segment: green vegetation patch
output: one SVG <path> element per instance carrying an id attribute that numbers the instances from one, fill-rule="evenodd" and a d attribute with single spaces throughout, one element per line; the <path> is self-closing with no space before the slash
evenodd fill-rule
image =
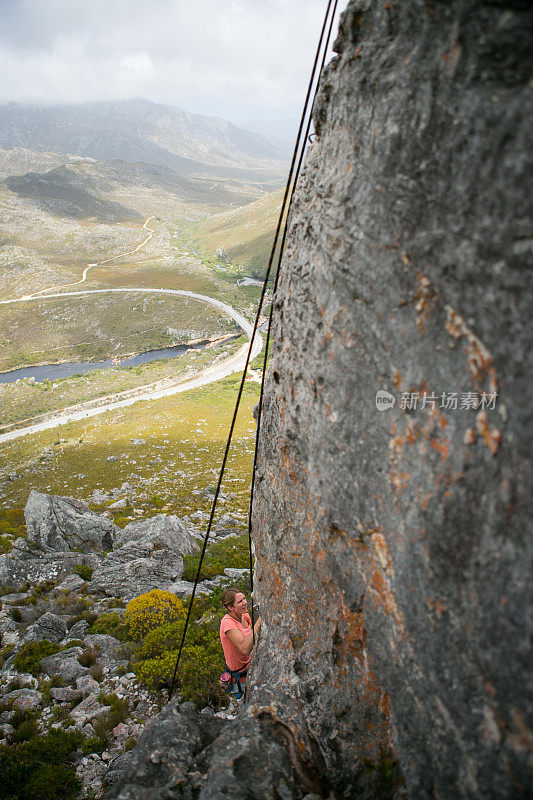
<path id="1" fill-rule="evenodd" d="M 128 626 L 124 622 L 124 616 L 117 612 L 109 612 L 99 616 L 90 628 L 90 633 L 110 635 L 121 641 L 126 642 L 129 638 Z"/>
<path id="2" fill-rule="evenodd" d="M 83 735 L 78 732 L 66 732 L 58 729 L 49 731 L 46 735 L 34 737 L 22 743 L 0 747 L 0 774 L 2 778 L 0 785 L 0 800 L 73 800 L 81 787 L 81 782 L 77 777 L 71 760 L 77 748 L 83 740 Z"/>
<path id="3" fill-rule="evenodd" d="M 250 567 L 249 556 L 249 543 L 247 533 L 237 537 L 231 536 L 207 546 L 203 561 L 199 580 L 205 580 L 223 574 L 225 568 L 233 568 L 246 569 Z M 183 580 L 194 581 L 196 577 L 200 557 L 200 553 L 193 554 L 184 556 L 184 567 Z"/>
<path id="4" fill-rule="evenodd" d="M 36 677 L 41 673 L 40 662 L 44 657 L 57 654 L 61 649 L 58 644 L 46 640 L 42 640 L 37 642 L 27 642 L 15 656 L 14 663 L 15 668 L 20 672 L 29 673 Z"/>
<path id="5" fill-rule="evenodd" d="M 282 201 L 283 191 L 277 191 L 260 198 L 242 208 L 213 215 L 194 224 L 182 231 L 182 239 L 187 240 L 190 248 L 196 249 L 202 259 L 212 266 L 218 265 L 219 269 L 226 270 L 233 274 L 245 274 L 260 280 L 264 277 L 272 246 Z"/>
<path id="6" fill-rule="evenodd" d="M 221 463 L 241 375 L 237 374 L 200 389 L 147 403 L 143 402 L 90 419 L 66 424 L 57 429 L 0 444 L 0 474 L 17 470 L 17 478 L 4 484 L 2 503 L 5 507 L 19 507 L 25 504 L 31 489 L 62 496 L 80 497 L 89 501 L 94 490 L 108 491 L 128 481 L 142 496 L 135 500 L 135 507 L 151 517 L 156 509 L 149 499 L 155 495 L 167 502 L 167 514 L 183 515 L 210 511 L 213 489 Z M 246 382 L 227 464 L 223 486 L 224 497 L 220 499 L 217 513 L 227 513 L 244 522 L 247 512 L 256 428 L 252 413 L 259 396 L 259 384 Z M 143 438 L 147 444 L 137 446 L 132 444 L 133 438 Z M 123 523 L 131 521 L 125 517 Z"/>
<path id="7" fill-rule="evenodd" d="M 93 573 L 93 569 L 83 564 L 79 564 L 74 567 L 73 572 L 79 576 L 85 581 L 90 581 Z"/>

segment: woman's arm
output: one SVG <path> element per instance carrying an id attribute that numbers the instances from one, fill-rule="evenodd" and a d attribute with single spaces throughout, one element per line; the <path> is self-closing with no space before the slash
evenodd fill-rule
<path id="1" fill-rule="evenodd" d="M 226 631 L 226 634 L 232 643 L 242 655 L 246 655 L 250 654 L 253 646 L 253 638 L 251 628 L 249 633 L 243 634 L 240 630 L 233 628 Z"/>
<path id="2" fill-rule="evenodd" d="M 244 634 L 239 630 L 235 628 L 232 628 L 226 631 L 226 634 L 232 643 L 239 651 L 242 655 L 246 655 L 250 654 L 253 647 L 253 641 L 252 630 L 248 633 Z M 261 618 L 258 618 L 254 625 L 254 630 L 255 636 L 258 636 L 261 626 Z"/>

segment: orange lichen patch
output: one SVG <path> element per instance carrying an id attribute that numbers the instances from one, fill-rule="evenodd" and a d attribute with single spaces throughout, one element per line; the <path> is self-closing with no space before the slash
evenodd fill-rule
<path id="1" fill-rule="evenodd" d="M 476 425 L 478 432 L 482 438 L 484 444 L 488 447 L 493 455 L 497 454 L 501 441 L 502 435 L 500 430 L 496 428 L 489 429 L 488 418 L 488 413 L 484 410 L 479 412 L 476 419 Z"/>
<path id="2" fill-rule="evenodd" d="M 381 712 L 385 717 L 390 718 L 391 708 L 391 703 L 390 696 L 386 693 L 384 693 L 381 698 L 379 708 Z"/>
<path id="3" fill-rule="evenodd" d="M 441 461 L 445 461 L 449 456 L 450 442 L 452 441 L 449 439 L 444 439 L 440 441 L 435 438 L 431 438 L 430 443 L 431 447 L 439 452 L 441 457 Z"/>
<path id="4" fill-rule="evenodd" d="M 431 280 L 426 276 L 419 272 L 417 273 L 418 287 L 413 297 L 417 314 L 417 319 L 416 323 L 418 328 L 423 332 L 425 332 L 424 324 L 430 316 L 435 304 L 435 293 L 432 288 Z"/>
<path id="5" fill-rule="evenodd" d="M 370 542 L 374 549 L 381 567 L 389 577 L 392 577 L 393 571 L 392 559 L 385 538 L 381 533 L 374 531 L 370 537 Z"/>
<path id="6" fill-rule="evenodd" d="M 467 366 L 477 390 L 482 392 L 483 384 L 488 380 L 489 392 L 497 392 L 498 388 L 497 375 L 492 354 L 476 335 L 472 332 L 463 319 L 452 307 L 447 305 L 445 308 L 446 312 L 446 329 L 451 336 L 458 340 L 464 337 L 466 341 Z"/>
<path id="7" fill-rule="evenodd" d="M 402 253 L 401 255 L 401 259 L 404 265 L 408 266 L 412 263 L 411 262 L 406 253 Z"/>
<path id="8" fill-rule="evenodd" d="M 436 613 L 438 618 L 440 618 L 446 609 L 445 605 L 443 601 L 432 597 L 429 597 L 427 603 L 428 607 Z"/>
<path id="9" fill-rule="evenodd" d="M 393 620 L 402 637 L 406 637 L 406 630 L 403 618 L 398 609 L 395 595 L 390 586 L 383 572 L 380 567 L 376 565 L 371 571 L 370 576 L 370 587 L 373 591 L 369 594 L 375 608 L 380 610 L 388 617 Z"/>
<path id="10" fill-rule="evenodd" d="M 407 486 L 410 479 L 410 475 L 404 471 L 395 471 L 390 473 L 390 482 L 397 492 L 400 492 L 406 489 Z"/>
<path id="11" fill-rule="evenodd" d="M 432 496 L 432 492 L 431 491 L 427 491 L 422 498 L 419 503 L 421 510 L 426 511 L 429 504 L 430 500 Z"/>
<path id="12" fill-rule="evenodd" d="M 394 368 L 393 375 L 393 383 L 399 392 L 403 391 L 402 390 L 402 377 L 400 371 L 396 368 Z"/>

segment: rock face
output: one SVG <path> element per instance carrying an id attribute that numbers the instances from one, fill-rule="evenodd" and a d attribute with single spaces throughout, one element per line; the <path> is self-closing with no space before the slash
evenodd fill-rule
<path id="1" fill-rule="evenodd" d="M 82 554 L 70 551 L 60 552 L 51 551 L 46 553 L 36 547 L 31 545 L 24 539 L 17 539 L 10 554 L 0 557 L 0 582 L 7 586 L 20 587 L 26 583 L 37 584 L 49 580 L 56 580 L 71 573 L 77 564 L 82 564 L 93 568 L 100 562 L 98 557 L 95 553 Z"/>
<path id="2" fill-rule="evenodd" d="M 101 552 L 112 548 L 115 534 L 117 530 L 116 526 L 105 518 L 94 513 L 84 501 L 47 495 L 32 489 L 25 508 L 25 514 L 28 542 L 45 552 L 74 550 L 79 548 L 85 551 Z"/>
<path id="3" fill-rule="evenodd" d="M 316 134 L 296 194 L 274 310 L 273 345 L 263 410 L 254 517 L 258 597 L 266 623 L 252 671 L 251 715 L 271 717 L 287 747 L 319 780 L 321 796 L 349 797 L 408 796 L 414 799 L 526 798 L 531 790 L 532 695 L 528 662 L 531 658 L 531 457 L 533 447 L 525 377 L 531 373 L 532 350 L 526 332 L 533 297 L 525 266 L 531 253 L 531 194 L 524 176 L 531 148 L 531 7 L 524 2 L 383 2 L 364 0 L 347 6 L 336 45 L 337 56 L 326 70 L 314 112 Z M 212 776 L 222 797 L 238 770 L 228 766 L 226 778 Z"/>
<path id="4" fill-rule="evenodd" d="M 158 549 L 165 548 L 177 552 L 182 556 L 194 553 L 199 550 L 199 545 L 196 539 L 189 531 L 180 518 L 174 515 L 166 515 L 160 514 L 148 519 L 129 523 L 116 537 L 116 545 L 141 540 L 145 542 L 150 542 Z"/>
<path id="5" fill-rule="evenodd" d="M 180 707 L 175 697 L 146 727 L 140 737 L 137 745 L 128 760 L 125 772 L 115 784 L 109 796 L 121 800 L 140 800 L 148 796 L 154 800 L 178 797 L 184 800 L 193 800 L 198 797 L 198 792 L 205 782 L 205 775 L 213 757 L 213 743 L 228 723 L 206 711 L 199 712 L 193 703 L 183 703 Z"/>
<path id="6" fill-rule="evenodd" d="M 182 576 L 184 567 L 182 556 L 200 549 L 196 539 L 186 528 L 178 517 L 158 515 L 153 518 L 128 524 L 117 536 L 116 541 L 118 548 L 109 554 L 92 576 L 91 590 L 114 596 L 120 596 L 129 599 L 155 588 L 167 590 Z"/>

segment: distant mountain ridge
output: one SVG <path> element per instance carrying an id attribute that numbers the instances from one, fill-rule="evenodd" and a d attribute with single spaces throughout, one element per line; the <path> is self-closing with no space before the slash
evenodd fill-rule
<path id="1" fill-rule="evenodd" d="M 37 106 L 13 103 L 0 106 L 0 147 L 6 149 L 21 147 L 40 152 L 70 153 L 102 160 L 115 159 L 131 162 L 141 162 L 185 170 L 189 160 L 222 166 L 241 166 L 252 167 L 282 165 L 286 160 L 285 149 L 251 131 L 246 130 L 223 119 L 193 114 L 176 107 L 158 104 L 145 99 L 135 99 L 112 102 L 97 102 L 74 105 Z"/>

